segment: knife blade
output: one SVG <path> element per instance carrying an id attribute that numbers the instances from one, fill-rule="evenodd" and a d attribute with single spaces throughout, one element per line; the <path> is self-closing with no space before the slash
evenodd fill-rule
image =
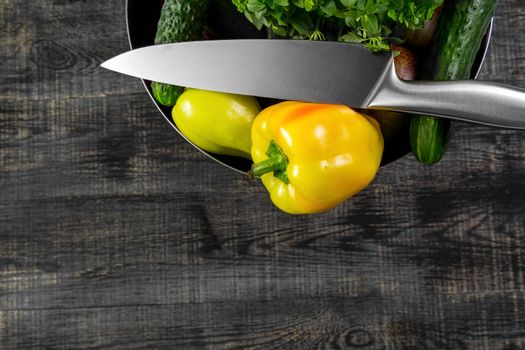
<path id="1" fill-rule="evenodd" d="M 148 80 L 207 90 L 281 99 L 326 103 L 344 104 L 353 107 L 392 110 L 411 113 L 420 113 L 492 126 L 516 129 L 525 129 L 525 90 L 501 84 L 469 80 L 440 82 L 402 81 L 396 76 L 392 53 L 372 54 L 363 45 L 334 42 L 325 42 L 302 40 L 216 40 L 150 46 L 126 52 L 103 63 L 102 67 L 121 73 Z"/>

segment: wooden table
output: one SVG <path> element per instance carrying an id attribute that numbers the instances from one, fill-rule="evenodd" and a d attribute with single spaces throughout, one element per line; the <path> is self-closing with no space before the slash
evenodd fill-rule
<path id="1" fill-rule="evenodd" d="M 97 67 L 102 61 L 128 49 L 124 15 L 125 1 L 0 0 L 0 349 L 470 349 L 525 350 L 525 133 L 458 124 L 445 159 L 434 167 L 421 167 L 411 155 L 383 168 L 372 186 L 350 201 L 323 215 L 289 216 L 274 208 L 260 183 L 237 174 L 207 159 L 179 137 L 159 116 L 139 80 L 115 74 Z M 482 78 L 525 87 L 525 3 L 520 0 L 501 0 L 497 10 L 493 40 Z"/>

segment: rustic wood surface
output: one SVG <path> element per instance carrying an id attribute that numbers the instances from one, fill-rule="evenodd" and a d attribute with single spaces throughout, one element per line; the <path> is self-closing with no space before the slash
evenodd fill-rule
<path id="1" fill-rule="evenodd" d="M 323 215 L 289 216 L 276 210 L 259 182 L 250 180 L 214 163 L 185 143 L 159 116 L 139 80 L 115 74 L 97 67 L 102 61 L 128 49 L 124 0 L 0 0 L 0 349 L 483 349 L 512 350 L 525 349 L 525 133 L 458 124 L 446 158 L 435 167 L 421 167 L 410 155 L 382 169 L 374 184 L 354 199 Z M 521 0 L 501 0 L 498 6 L 492 47 L 481 77 L 525 88 L 525 3 Z"/>

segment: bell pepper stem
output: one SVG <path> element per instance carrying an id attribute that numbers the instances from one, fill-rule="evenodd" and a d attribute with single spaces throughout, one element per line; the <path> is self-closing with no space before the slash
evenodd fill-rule
<path id="1" fill-rule="evenodd" d="M 278 170 L 283 170 L 283 165 L 285 166 L 287 162 L 282 156 L 276 155 L 264 161 L 257 163 L 252 166 L 252 174 L 259 177 L 265 174 Z"/>
<path id="2" fill-rule="evenodd" d="M 288 163 L 288 159 L 284 153 L 276 143 L 272 140 L 266 152 L 269 158 L 265 160 L 258 163 L 252 165 L 251 174 L 258 177 L 268 173 L 273 172 L 273 175 L 286 184 L 290 183 L 286 174 L 286 170 Z"/>

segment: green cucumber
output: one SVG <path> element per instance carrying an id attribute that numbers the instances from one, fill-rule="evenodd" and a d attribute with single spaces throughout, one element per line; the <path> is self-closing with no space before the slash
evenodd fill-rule
<path id="1" fill-rule="evenodd" d="M 198 40 L 201 39 L 203 27 L 205 23 L 208 0 L 165 0 L 162 9 L 155 38 L 155 44 L 166 44 L 178 42 Z M 170 107 L 174 106 L 178 98 L 182 93 L 185 88 L 156 82 L 151 82 L 152 93 L 156 101 L 165 106 Z"/>
<path id="2" fill-rule="evenodd" d="M 412 118 L 410 126 L 410 143 L 414 154 L 417 160 L 423 164 L 429 165 L 437 163 L 444 155 L 450 129 L 451 123 L 448 121 L 430 116 L 418 115 Z"/>
<path id="3" fill-rule="evenodd" d="M 418 78 L 422 80 L 457 80 L 468 79 L 477 54 L 480 48 L 483 37 L 490 23 L 496 4 L 496 0 L 462 0 L 460 1 L 445 1 L 431 45 Z M 412 117 L 410 131 L 410 140 L 412 151 L 418 161 L 424 164 L 436 164 L 445 154 L 451 124 L 449 120 L 423 115 L 416 115 Z"/>

